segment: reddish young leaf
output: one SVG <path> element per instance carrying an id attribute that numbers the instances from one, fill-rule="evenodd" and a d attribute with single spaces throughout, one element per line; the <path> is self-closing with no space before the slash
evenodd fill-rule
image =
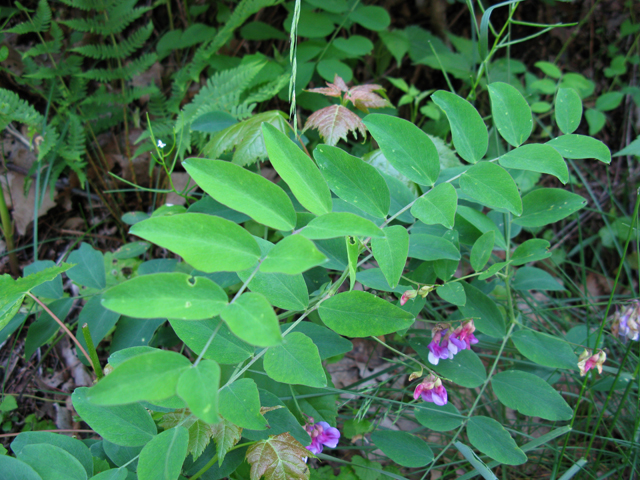
<path id="1" fill-rule="evenodd" d="M 316 128 L 324 140 L 326 144 L 333 146 L 337 144 L 340 138 L 347 140 L 348 134 L 351 130 L 357 140 L 357 132 L 359 130 L 364 139 L 366 135 L 366 130 L 365 126 L 357 115 L 341 105 L 333 105 L 322 109 L 309 116 L 302 132 L 303 133 L 310 128 Z"/>
<path id="2" fill-rule="evenodd" d="M 327 82 L 328 87 L 323 87 L 305 90 L 309 92 L 318 93 L 326 96 L 337 97 L 341 97 L 342 92 L 347 92 L 348 89 L 344 81 L 336 74 L 334 78 L 334 83 Z"/>
<path id="3" fill-rule="evenodd" d="M 379 108 L 390 107 L 391 105 L 388 100 L 373 92 L 377 90 L 384 90 L 382 86 L 374 84 L 370 84 L 368 85 L 362 85 L 353 87 L 349 89 L 345 96 L 345 98 L 353 103 L 356 108 L 367 113 L 369 108 Z"/>
<path id="4" fill-rule="evenodd" d="M 303 458 L 310 456 L 312 454 L 288 433 L 283 433 L 276 436 L 269 437 L 269 439 L 258 442 L 249 448 L 246 455 L 247 462 L 251 465 L 250 476 L 251 480 L 258 480 L 264 476 L 266 480 L 308 480 L 310 475 L 308 467 Z"/>

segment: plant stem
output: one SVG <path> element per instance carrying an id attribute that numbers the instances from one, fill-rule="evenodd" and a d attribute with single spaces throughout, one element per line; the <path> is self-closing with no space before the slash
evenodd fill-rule
<path id="1" fill-rule="evenodd" d="M 13 227 L 7 205 L 4 196 L 4 188 L 0 182 L 0 217 L 2 224 L 2 229 L 5 239 L 6 247 L 9 257 L 9 262 L 12 275 L 16 277 L 20 274 L 19 266 L 17 256 L 14 250 Z"/>
<path id="2" fill-rule="evenodd" d="M 92 340 L 88 324 L 84 323 L 82 326 L 82 332 L 88 349 L 90 353 L 90 358 L 89 359 L 91 363 L 98 380 L 104 377 L 100 364 L 96 349 Z"/>

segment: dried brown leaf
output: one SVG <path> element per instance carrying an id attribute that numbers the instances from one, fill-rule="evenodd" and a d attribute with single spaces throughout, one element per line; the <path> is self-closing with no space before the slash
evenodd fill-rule
<path id="1" fill-rule="evenodd" d="M 285 407 L 281 405 L 276 405 L 278 406 L 266 407 L 262 406 L 260 409 L 260 414 L 264 415 L 266 413 L 275 410 L 280 409 Z"/>
<path id="2" fill-rule="evenodd" d="M 310 472 L 304 458 L 310 456 L 310 452 L 288 433 L 284 433 L 259 442 L 249 448 L 246 455 L 246 459 L 251 466 L 250 475 L 251 480 L 258 480 L 264 476 L 266 480 L 309 480 Z"/>
<path id="3" fill-rule="evenodd" d="M 302 132 L 310 128 L 316 128 L 324 140 L 326 144 L 333 146 L 337 144 L 340 138 L 347 140 L 347 136 L 349 132 L 353 132 L 355 138 L 358 139 L 357 132 L 359 131 L 364 139 L 366 136 L 366 127 L 358 116 L 345 107 L 340 105 L 334 105 L 321 109 L 309 116 Z"/>

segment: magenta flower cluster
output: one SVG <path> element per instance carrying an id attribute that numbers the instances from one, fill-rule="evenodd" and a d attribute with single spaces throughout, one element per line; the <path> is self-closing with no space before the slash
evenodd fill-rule
<path id="1" fill-rule="evenodd" d="M 426 402 L 430 402 L 440 406 L 447 404 L 448 400 L 447 392 L 445 388 L 442 384 L 442 380 L 432 373 L 419 384 L 417 386 L 414 391 L 414 399 L 417 400 L 420 396 Z"/>
<path id="2" fill-rule="evenodd" d="M 460 351 L 466 349 L 470 349 L 472 345 L 478 343 L 478 341 L 474 334 L 475 328 L 473 320 L 468 320 L 452 331 L 448 324 L 439 324 L 434 327 L 432 331 L 432 341 L 428 344 L 429 352 L 428 359 L 431 364 L 437 365 L 441 359 L 451 359 Z"/>
<path id="3" fill-rule="evenodd" d="M 310 452 L 316 455 L 323 451 L 323 446 L 326 446 L 330 448 L 335 448 L 337 445 L 340 438 L 340 433 L 338 429 L 332 427 L 326 422 L 313 423 L 313 419 L 311 417 L 311 424 L 305 425 L 305 429 L 312 439 L 312 444 L 306 447 Z"/>

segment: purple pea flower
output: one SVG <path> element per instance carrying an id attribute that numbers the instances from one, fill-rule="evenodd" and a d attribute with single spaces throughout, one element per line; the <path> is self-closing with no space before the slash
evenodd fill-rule
<path id="1" fill-rule="evenodd" d="M 419 384 L 414 391 L 414 399 L 418 399 L 420 396 L 426 402 L 430 402 L 440 406 L 447 404 L 448 400 L 447 392 L 442 383 L 441 379 L 433 374 L 432 373 Z"/>
<path id="2" fill-rule="evenodd" d="M 431 364 L 436 365 L 438 364 L 440 359 L 444 359 L 453 358 L 453 354 L 457 353 L 457 348 L 453 346 L 454 351 L 452 352 L 452 346 L 449 342 L 449 339 L 447 335 L 448 329 L 448 325 L 438 324 L 432 329 L 432 341 L 429 343 L 428 348 L 430 352 L 428 355 L 428 359 Z"/>
<path id="3" fill-rule="evenodd" d="M 614 335 L 622 337 L 623 339 L 627 338 L 633 341 L 638 341 L 640 338 L 640 324 L 639 320 L 640 312 L 640 303 L 636 300 L 621 313 L 618 311 L 615 312 L 612 328 Z"/>
<path id="4" fill-rule="evenodd" d="M 450 347 L 452 343 L 458 349 L 452 354 L 458 353 L 459 350 L 470 349 L 472 344 L 478 343 L 478 339 L 474 336 L 475 326 L 473 320 L 465 322 L 451 333 L 449 337 Z"/>
<path id="5" fill-rule="evenodd" d="M 330 426 L 327 422 L 317 422 L 319 423 L 305 425 L 305 429 L 311 437 L 312 441 L 311 445 L 306 447 L 310 452 L 316 455 L 323 451 L 323 446 L 326 446 L 330 448 L 334 448 L 337 446 L 340 436 L 339 430 Z M 313 422 L 312 418 L 309 419 Z"/>

